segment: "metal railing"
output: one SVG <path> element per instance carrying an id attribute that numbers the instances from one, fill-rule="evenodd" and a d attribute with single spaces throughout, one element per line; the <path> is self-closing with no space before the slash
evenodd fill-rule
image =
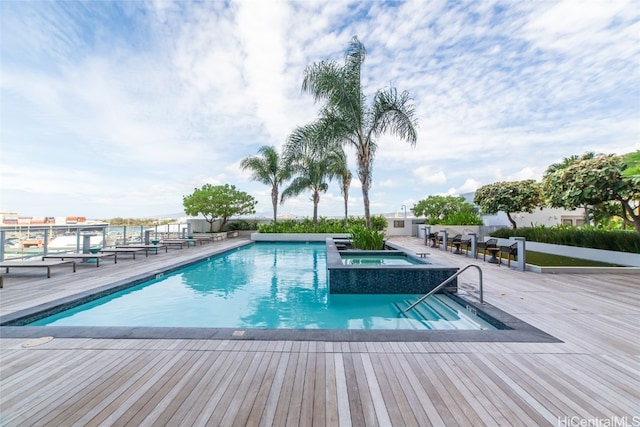
<path id="1" fill-rule="evenodd" d="M 470 267 L 474 267 L 478 270 L 479 274 L 479 287 L 480 303 L 483 304 L 483 286 L 482 271 L 480 267 L 474 264 L 471 264 L 466 266 L 448 278 L 407 308 L 402 312 L 405 313 L 412 309 L 427 298 L 435 293 L 447 284 L 451 282 Z"/>
<path id="2" fill-rule="evenodd" d="M 179 223 L 143 226 L 139 225 L 131 226 L 111 226 L 105 223 L 90 224 L 64 224 L 0 226 L 0 261 L 38 258 L 49 253 L 80 252 L 86 249 L 119 245 L 131 243 L 142 243 L 146 240 L 159 240 L 174 237 L 186 237 L 189 233 L 189 224 Z"/>

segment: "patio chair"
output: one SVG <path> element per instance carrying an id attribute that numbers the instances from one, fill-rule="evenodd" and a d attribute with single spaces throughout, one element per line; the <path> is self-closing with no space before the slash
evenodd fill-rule
<path id="1" fill-rule="evenodd" d="M 460 244 L 460 248 L 465 250 L 465 256 L 471 249 L 471 237 L 467 236 L 466 236 L 462 238 L 461 239 Z"/>
<path id="2" fill-rule="evenodd" d="M 509 268 L 512 254 L 514 258 L 514 262 L 516 260 L 517 252 L 517 243 L 513 243 L 512 245 L 506 246 L 500 246 L 499 249 L 499 261 L 498 266 L 502 265 L 501 264 L 502 256 L 506 255 L 508 261 L 507 264 Z"/>
<path id="3" fill-rule="evenodd" d="M 462 234 L 457 234 L 447 239 L 448 240 L 447 244 L 452 247 L 452 253 L 456 253 L 460 253 L 459 249 L 461 242 Z M 453 247 L 456 246 L 456 251 L 454 252 Z"/>
<path id="4" fill-rule="evenodd" d="M 497 248 L 497 239 L 493 238 L 492 238 L 482 242 L 477 242 L 476 249 L 475 258 L 478 258 L 478 253 L 481 249 L 483 252 L 483 261 L 486 261 L 486 249 L 491 248 Z"/>
<path id="5" fill-rule="evenodd" d="M 443 238 L 438 232 L 433 232 L 435 233 L 429 233 L 428 238 L 431 242 L 432 242 L 431 247 L 439 247 L 442 242 Z"/>

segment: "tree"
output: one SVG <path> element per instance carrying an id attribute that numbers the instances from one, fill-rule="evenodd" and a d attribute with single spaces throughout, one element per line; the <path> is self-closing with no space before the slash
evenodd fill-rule
<path id="1" fill-rule="evenodd" d="M 474 203 L 478 205 L 484 214 L 495 214 L 500 211 L 505 212 L 514 230 L 518 228 L 515 220 L 511 217 L 511 213 L 524 212 L 532 213 L 535 208 L 543 205 L 543 199 L 540 185 L 533 180 L 522 180 L 524 181 L 504 182 L 499 182 L 483 186 L 476 190 L 474 198 Z"/>
<path id="2" fill-rule="evenodd" d="M 210 223 L 210 232 L 213 232 L 213 223 L 218 220 L 221 220 L 220 230 L 223 230 L 229 218 L 235 215 L 255 214 L 255 208 L 256 202 L 253 197 L 244 192 L 237 190 L 235 186 L 229 184 L 214 186 L 210 184 L 204 184 L 200 189 L 195 188 L 193 193 L 187 196 L 183 196 L 183 204 L 186 215 L 195 216 L 202 214 L 205 220 Z"/>
<path id="3" fill-rule="evenodd" d="M 289 137 L 284 149 L 285 162 L 291 170 L 293 180 L 283 192 L 281 199 L 282 203 L 288 198 L 296 196 L 309 189 L 312 193 L 312 200 L 314 205 L 313 220 L 315 226 L 317 222 L 317 214 L 320 195 L 328 190 L 328 181 L 339 176 L 344 171 L 346 155 L 339 144 L 326 144 L 320 139 L 321 135 L 318 131 L 318 126 L 308 125 L 296 129 Z"/>
<path id="4" fill-rule="evenodd" d="M 340 173 L 341 185 L 341 193 L 344 199 L 345 227 L 348 223 L 348 202 L 350 185 L 352 180 L 352 173 L 348 168 L 346 162 L 346 158 L 345 160 L 344 167 Z"/>
<path id="5" fill-rule="evenodd" d="M 591 205 L 598 205 L 610 201 L 616 201 L 620 203 L 622 208 L 622 217 L 625 223 L 633 225 L 637 232 L 640 233 L 640 184 L 637 178 L 622 176 L 627 166 L 622 156 L 600 154 L 590 158 L 584 158 L 580 157 L 570 161 L 563 168 L 551 168 L 546 171 L 543 178 L 543 190 L 549 204 L 553 207 L 559 207 L 567 209 Z"/>
<path id="6" fill-rule="evenodd" d="M 417 120 L 415 116 L 415 108 L 412 103 L 408 92 L 399 93 L 392 87 L 377 92 L 370 107 L 366 105 L 366 98 L 362 91 L 361 78 L 361 68 L 366 56 L 365 46 L 354 36 L 345 53 L 345 63 L 343 67 L 334 62 L 321 61 L 305 68 L 302 90 L 314 96 L 315 101 L 326 101 L 316 122 L 324 136 L 320 139 L 328 143 L 337 142 L 355 149 L 357 160 L 357 173 L 361 182 L 366 226 L 371 227 L 369 195 L 372 177 L 372 166 L 377 145 L 375 139 L 388 132 L 413 145 L 417 142 Z"/>
<path id="7" fill-rule="evenodd" d="M 279 188 L 291 177 L 291 171 L 281 160 L 280 156 L 274 146 L 262 146 L 259 150 L 260 156 L 247 157 L 241 161 L 240 165 L 243 170 L 252 170 L 251 180 L 260 182 L 271 187 L 271 196 L 273 211 L 274 228 L 277 223 L 277 207 L 279 200 Z"/>
<path id="8" fill-rule="evenodd" d="M 640 150 L 630 153 L 626 154 L 623 159 L 625 164 L 628 167 L 622 171 L 622 176 L 630 178 L 634 178 L 640 182 Z"/>
<path id="9" fill-rule="evenodd" d="M 546 169 L 545 176 L 547 175 L 563 169 L 569 166 L 578 161 L 592 159 L 596 157 L 596 154 L 593 152 L 587 152 L 582 155 L 572 155 L 563 159 L 562 162 L 552 164 Z M 580 207 L 584 208 L 586 225 L 590 225 L 591 223 L 592 213 L 597 207 L 585 205 Z"/>
<path id="10" fill-rule="evenodd" d="M 469 218 L 474 224 L 466 224 L 471 226 L 480 221 L 473 205 L 465 201 L 464 197 L 460 196 L 444 196 L 436 195 L 434 196 L 429 196 L 425 199 L 418 201 L 412 209 L 415 216 L 426 216 L 427 223 L 432 224 L 443 224 L 448 223 L 455 217 L 459 217 Z"/>

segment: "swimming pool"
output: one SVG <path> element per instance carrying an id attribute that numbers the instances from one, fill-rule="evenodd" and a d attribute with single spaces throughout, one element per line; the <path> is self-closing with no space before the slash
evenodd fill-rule
<path id="1" fill-rule="evenodd" d="M 34 322 L 29 325 L 76 326 L 183 327 L 307 329 L 493 329 L 491 325 L 462 306 L 441 295 L 407 314 L 400 311 L 419 296 L 402 294 L 386 295 L 329 295 L 327 288 L 326 252 L 324 243 L 255 243 L 91 302 Z"/>

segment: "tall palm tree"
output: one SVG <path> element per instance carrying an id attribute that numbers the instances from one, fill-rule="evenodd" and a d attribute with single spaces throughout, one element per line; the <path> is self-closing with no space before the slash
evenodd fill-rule
<path id="1" fill-rule="evenodd" d="M 329 181 L 339 176 L 346 164 L 346 157 L 340 145 L 336 144 L 326 144 L 319 140 L 318 127 L 313 124 L 298 128 L 290 135 L 284 148 L 284 161 L 290 168 L 293 178 L 290 184 L 283 192 L 281 198 L 282 203 L 288 198 L 296 196 L 307 190 L 311 190 L 314 208 L 313 215 L 313 224 L 317 224 L 318 214 L 318 206 L 321 193 L 326 193 Z"/>
<path id="2" fill-rule="evenodd" d="M 348 205 L 349 191 L 352 179 L 352 174 L 347 165 L 346 154 L 341 165 L 338 165 L 338 174 L 341 181 L 341 193 L 344 199 L 344 210 L 345 218 L 344 223 L 346 227 L 348 223 Z"/>
<path id="3" fill-rule="evenodd" d="M 371 184 L 373 160 L 377 146 L 376 137 L 388 132 L 413 145 L 417 142 L 417 123 L 414 106 L 408 92 L 404 91 L 400 93 L 393 87 L 377 92 L 371 105 L 366 105 L 366 96 L 362 93 L 361 76 L 361 67 L 365 59 L 366 53 L 364 45 L 354 36 L 345 53 L 345 65 L 341 66 L 332 61 L 315 63 L 305 69 L 302 89 L 314 96 L 315 101 L 326 101 L 316 122 L 322 132 L 321 141 L 336 142 L 353 147 L 356 151 L 358 176 L 361 180 L 366 224 L 370 227 L 369 191 Z"/>
<path id="4" fill-rule="evenodd" d="M 274 231 L 277 224 L 277 207 L 279 199 L 279 188 L 291 177 L 291 171 L 281 159 L 279 154 L 274 146 L 262 146 L 258 151 L 262 156 L 253 156 L 245 158 L 241 161 L 240 165 L 243 170 L 252 170 L 251 180 L 260 182 L 266 185 L 271 185 L 271 195 L 273 210 Z"/>

